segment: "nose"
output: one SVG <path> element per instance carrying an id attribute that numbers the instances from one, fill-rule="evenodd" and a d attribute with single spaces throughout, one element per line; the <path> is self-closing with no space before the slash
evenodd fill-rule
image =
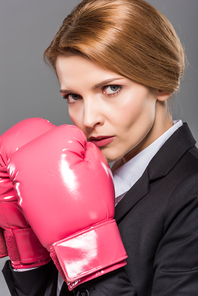
<path id="1" fill-rule="evenodd" d="M 84 115 L 83 113 L 84 126 L 88 128 L 93 128 L 97 125 L 103 125 L 105 121 L 105 118 L 102 111 L 102 107 L 100 102 L 98 98 L 93 97 L 89 97 L 89 98 L 84 99 Z"/>

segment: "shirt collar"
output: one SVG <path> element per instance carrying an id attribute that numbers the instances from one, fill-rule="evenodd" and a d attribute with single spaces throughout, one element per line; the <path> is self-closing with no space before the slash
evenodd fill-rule
<path id="1" fill-rule="evenodd" d="M 170 128 L 162 135 L 155 141 L 126 163 L 121 166 L 113 172 L 113 178 L 115 190 L 115 196 L 116 198 L 120 196 L 125 194 L 136 182 L 142 175 L 151 160 L 161 147 L 167 140 L 177 129 L 183 125 L 182 120 L 178 120 L 173 122 L 175 124 Z"/>

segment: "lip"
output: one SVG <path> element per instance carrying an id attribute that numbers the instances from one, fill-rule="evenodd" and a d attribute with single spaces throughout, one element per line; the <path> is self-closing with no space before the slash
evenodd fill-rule
<path id="1" fill-rule="evenodd" d="M 101 136 L 97 137 L 91 137 L 89 138 L 89 142 L 91 142 L 95 144 L 96 146 L 101 147 L 105 146 L 111 143 L 115 137 L 116 136 Z"/>

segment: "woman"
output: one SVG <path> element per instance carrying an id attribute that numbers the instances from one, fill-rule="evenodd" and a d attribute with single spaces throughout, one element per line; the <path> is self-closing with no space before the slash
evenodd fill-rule
<path id="1" fill-rule="evenodd" d="M 62 26 L 45 52 L 45 57 L 56 71 L 60 84 L 60 92 L 67 101 L 70 116 L 75 125 L 82 130 L 89 141 L 97 145 L 107 160 L 114 163 L 112 168 L 114 179 L 116 198 L 115 218 L 128 256 L 127 263 L 125 267 L 79 286 L 70 293 L 65 284 L 60 295 L 126 295 L 151 296 L 158 295 L 197 295 L 198 287 L 198 261 L 197 257 L 198 243 L 198 205 L 197 201 L 198 185 L 198 155 L 194 140 L 186 123 L 180 121 L 173 121 L 169 107 L 170 96 L 179 90 L 180 81 L 184 70 L 184 53 L 180 42 L 171 24 L 159 11 L 143 0 L 83 0 L 64 21 Z M 41 279 L 43 292 L 39 295 L 54 295 L 51 286 L 56 287 L 56 269 L 51 263 L 50 268 L 41 267 L 31 271 L 36 278 L 40 269 L 44 275 Z M 58 294 L 63 282 L 59 276 Z M 18 276 L 27 276 L 27 272 Z M 15 282 L 17 277 L 15 272 Z"/>

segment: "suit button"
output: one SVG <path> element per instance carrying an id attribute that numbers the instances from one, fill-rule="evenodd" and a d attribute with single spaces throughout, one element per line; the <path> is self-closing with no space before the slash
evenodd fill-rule
<path id="1" fill-rule="evenodd" d="M 89 296 L 90 295 L 88 290 L 86 289 L 82 289 L 77 293 L 80 293 L 76 295 L 83 296 Z"/>

